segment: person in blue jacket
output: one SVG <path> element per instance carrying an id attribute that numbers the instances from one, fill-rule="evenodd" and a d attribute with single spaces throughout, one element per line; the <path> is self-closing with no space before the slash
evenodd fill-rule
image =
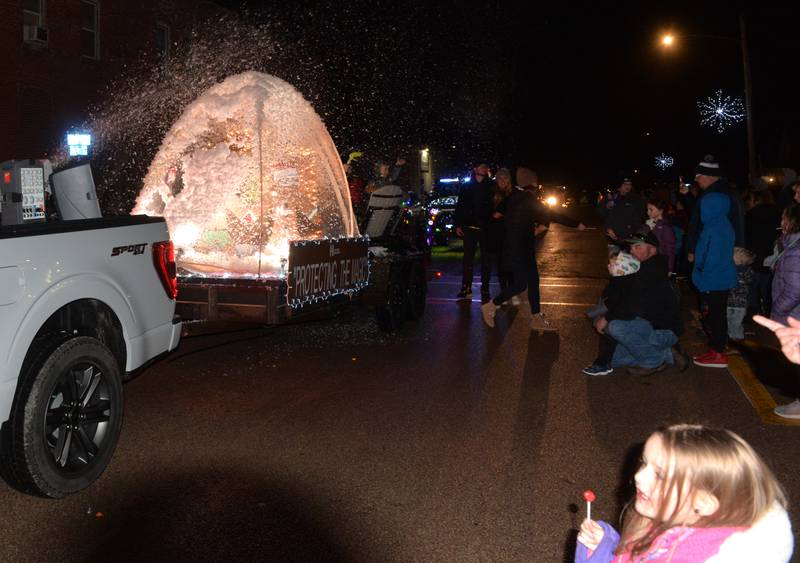
<path id="1" fill-rule="evenodd" d="M 728 216 L 731 204 L 730 197 L 725 193 L 712 192 L 705 194 L 700 203 L 700 208 L 702 227 L 695 249 L 694 268 L 692 272 L 692 280 L 700 295 L 700 306 L 704 327 L 709 337 L 709 351 L 693 358 L 694 363 L 701 366 L 723 368 L 727 367 L 727 359 L 725 352 L 728 331 L 727 324 L 727 300 L 730 289 L 736 286 L 736 269 L 733 258 L 735 239 L 735 233 Z"/>

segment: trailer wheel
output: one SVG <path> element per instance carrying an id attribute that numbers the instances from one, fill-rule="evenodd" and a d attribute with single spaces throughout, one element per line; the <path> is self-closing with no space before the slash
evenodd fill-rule
<path id="1" fill-rule="evenodd" d="M 425 270 L 420 262 L 413 262 L 410 271 L 406 303 L 406 317 L 411 320 L 418 320 L 424 313 L 427 295 L 427 282 Z"/>
<path id="2" fill-rule="evenodd" d="M 119 367 L 113 355 L 103 343 L 92 337 L 72 337 L 61 335 L 38 342 L 39 350 L 22 375 L 10 418 L 3 426 L 3 476 L 17 489 L 40 496 L 60 498 L 85 488 L 98 478 L 107 466 L 115 449 L 121 429 L 123 410 L 122 386 Z"/>
<path id="3" fill-rule="evenodd" d="M 398 329 L 403 325 L 406 315 L 406 301 L 408 282 L 400 275 L 402 268 L 398 268 L 391 273 L 388 281 L 385 294 L 381 303 L 377 305 L 375 310 L 376 320 L 381 331 L 386 332 L 392 332 Z"/>

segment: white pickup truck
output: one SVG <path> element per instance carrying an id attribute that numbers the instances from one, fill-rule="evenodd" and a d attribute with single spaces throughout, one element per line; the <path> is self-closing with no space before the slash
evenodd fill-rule
<path id="1" fill-rule="evenodd" d="M 163 218 L 128 216 L 0 227 L 0 445 L 0 468 L 6 481 L 20 491 L 56 499 L 86 487 L 99 477 L 109 462 L 118 441 L 123 415 L 122 382 L 155 358 L 176 348 L 181 337 L 181 320 L 174 316 L 177 284 L 172 244 Z"/>

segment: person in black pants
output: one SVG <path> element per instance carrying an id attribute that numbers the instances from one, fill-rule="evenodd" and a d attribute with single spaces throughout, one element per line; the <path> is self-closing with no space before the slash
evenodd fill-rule
<path id="1" fill-rule="evenodd" d="M 496 269 L 497 277 L 501 290 L 508 286 L 508 277 L 505 269 L 502 264 L 502 252 L 505 233 L 505 215 L 506 201 L 514 189 L 510 171 L 506 168 L 500 168 L 497 172 L 495 178 L 496 184 L 493 191 L 493 212 L 484 229 L 484 244 L 481 248 L 481 257 L 482 263 L 487 263 Z M 483 304 L 491 299 L 487 289 L 485 294 L 482 289 L 481 299 Z"/>
<path id="2" fill-rule="evenodd" d="M 582 230 L 586 228 L 583 224 L 568 217 L 545 209 L 536 199 L 531 191 L 515 189 L 506 201 L 505 232 L 502 261 L 509 277 L 509 285 L 494 299 L 482 305 L 482 315 L 485 322 L 490 327 L 494 327 L 494 316 L 499 305 L 527 289 L 532 316 L 531 330 L 555 330 L 540 311 L 539 276 L 535 253 L 535 232 L 536 224 L 546 224 L 556 222 Z"/>
<path id="3" fill-rule="evenodd" d="M 480 247 L 482 255 L 481 262 L 481 291 L 482 297 L 489 298 L 489 284 L 491 273 L 491 262 L 483 256 L 486 248 L 485 229 L 491 218 L 493 207 L 493 183 L 489 177 L 489 168 L 485 162 L 481 161 L 475 165 L 470 181 L 466 185 L 462 186 L 454 214 L 454 224 L 457 236 L 463 238 L 462 287 L 457 295 L 459 299 L 470 298 L 472 294 L 473 270 L 475 252 Z"/>
<path id="4" fill-rule="evenodd" d="M 728 363 L 726 353 L 726 346 L 728 337 L 727 318 L 727 303 L 730 290 L 736 286 L 737 279 L 735 263 L 733 259 L 735 232 L 727 216 L 731 206 L 731 199 L 727 194 L 719 192 L 709 192 L 700 199 L 700 216 L 702 228 L 696 246 L 692 281 L 699 294 L 701 317 L 705 328 L 709 336 L 709 351 L 693 358 L 694 364 L 706 367 L 726 368 Z"/>

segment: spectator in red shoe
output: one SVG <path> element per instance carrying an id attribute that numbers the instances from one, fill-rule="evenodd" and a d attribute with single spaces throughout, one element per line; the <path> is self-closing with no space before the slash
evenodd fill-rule
<path id="1" fill-rule="evenodd" d="M 692 280 L 700 296 L 700 305 L 704 327 L 709 335 L 709 351 L 693 358 L 694 363 L 701 366 L 722 368 L 727 367 L 727 358 L 725 352 L 728 336 L 727 317 L 727 301 L 730 290 L 736 286 L 736 270 L 733 258 L 735 237 L 734 230 L 727 216 L 732 202 L 726 193 L 713 192 L 705 194 L 700 203 L 702 227 L 696 244 L 694 266 L 692 273 Z"/>

